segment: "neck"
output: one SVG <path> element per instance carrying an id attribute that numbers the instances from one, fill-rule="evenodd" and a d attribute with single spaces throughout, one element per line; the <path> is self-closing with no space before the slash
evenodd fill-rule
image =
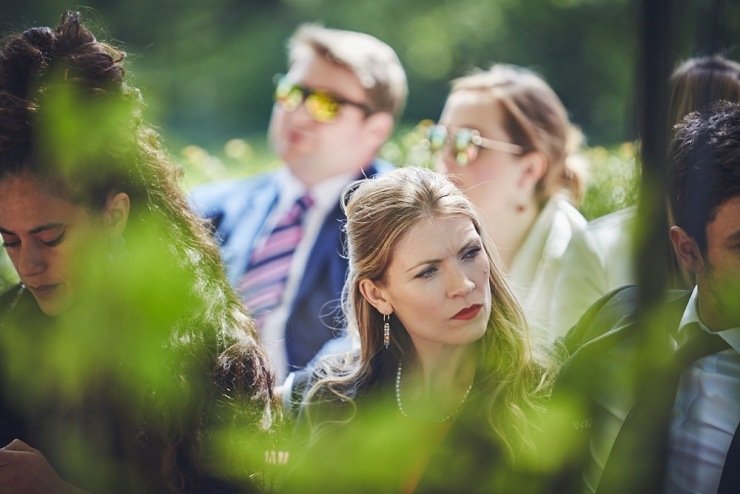
<path id="1" fill-rule="evenodd" d="M 537 218 L 539 210 L 534 202 L 529 203 L 520 210 L 516 208 L 507 215 L 500 215 L 500 217 L 489 217 L 486 222 L 487 230 L 496 247 L 503 266 L 507 272 L 510 268 L 516 255 Z"/>
<path id="2" fill-rule="evenodd" d="M 364 154 L 359 157 L 356 157 L 350 161 L 345 159 L 341 167 L 331 167 L 330 169 L 326 163 L 317 163 L 311 160 L 289 162 L 285 161 L 285 165 L 295 179 L 299 181 L 307 188 L 311 187 L 334 178 L 342 176 L 358 176 L 372 164 L 375 159 L 372 154 L 368 157 Z"/>
<path id="3" fill-rule="evenodd" d="M 409 381 L 414 383 L 423 396 L 434 397 L 441 393 L 457 388 L 465 389 L 472 381 L 475 370 L 475 349 L 474 345 L 451 347 L 444 346 L 418 353 L 418 360 L 416 366 L 405 365 L 404 370 Z"/>
<path id="4" fill-rule="evenodd" d="M 697 308 L 699 317 L 701 321 L 710 331 L 717 332 L 739 326 L 731 317 L 724 317 L 728 311 L 728 307 L 723 307 L 721 302 L 717 300 L 711 290 L 706 288 L 704 290 L 700 283 L 698 290 Z"/>
<path id="5" fill-rule="evenodd" d="M 425 357 L 419 358 L 417 367 L 409 367 L 407 374 L 403 373 L 403 362 L 399 363 L 396 378 L 396 400 L 399 411 L 403 416 L 427 422 L 447 422 L 456 416 L 464 404 L 472 387 L 475 371 L 474 349 L 472 345 L 446 352 L 438 352 L 434 357 L 418 352 Z M 443 353 L 447 353 L 447 358 L 443 358 Z"/>

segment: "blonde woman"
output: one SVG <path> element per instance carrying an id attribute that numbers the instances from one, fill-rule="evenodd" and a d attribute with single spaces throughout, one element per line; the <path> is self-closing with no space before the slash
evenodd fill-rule
<path id="1" fill-rule="evenodd" d="M 439 121 L 429 132 L 430 149 L 438 151 L 437 170 L 446 172 L 480 210 L 485 226 L 498 250 L 510 285 L 526 312 L 533 327 L 549 338 L 554 338 L 549 323 L 549 307 L 561 257 L 573 233 L 584 228 L 586 220 L 575 208 L 582 195 L 583 182 L 575 153 L 581 143 L 581 134 L 569 121 L 566 109 L 556 94 L 541 77 L 528 69 L 498 63 L 487 70 L 454 80 Z"/>
<path id="2" fill-rule="evenodd" d="M 508 467 L 527 442 L 531 416 L 539 398 L 548 390 L 549 372 L 543 356 L 532 345 L 522 312 L 506 284 L 472 203 L 443 175 L 424 169 L 403 168 L 357 185 L 346 202 L 349 273 L 342 301 L 351 334 L 358 339 L 357 352 L 323 359 L 315 368 L 300 416 L 309 429 L 312 448 L 298 462 L 288 490 L 314 487 L 379 492 L 407 492 L 431 490 L 470 492 L 467 487 L 519 486 L 520 479 Z"/>

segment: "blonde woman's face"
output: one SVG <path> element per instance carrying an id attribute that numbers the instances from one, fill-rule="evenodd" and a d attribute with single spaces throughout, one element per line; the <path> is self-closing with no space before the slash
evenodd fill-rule
<path id="1" fill-rule="evenodd" d="M 481 239 L 469 218 L 461 216 L 424 219 L 408 231 L 400 240 L 393 253 L 392 261 L 387 270 L 380 289 L 385 299 L 408 332 L 418 353 L 434 352 L 441 346 L 458 346 L 470 344 L 480 339 L 485 333 L 491 310 L 491 293 L 489 283 L 489 262 L 483 248 Z"/>
<path id="2" fill-rule="evenodd" d="M 496 218 L 504 214 L 512 214 L 517 203 L 517 190 L 520 185 L 521 165 L 519 156 L 497 149 L 479 148 L 477 158 L 464 166 L 459 165 L 448 148 L 438 156 L 436 163 L 437 170 L 448 175 L 483 213 L 487 218 Z M 476 129 L 482 137 L 504 142 L 512 142 L 504 129 L 502 111 L 497 103 L 484 93 L 479 91 L 459 90 L 450 94 L 442 112 L 439 123 L 448 128 L 451 134 L 460 128 Z"/>

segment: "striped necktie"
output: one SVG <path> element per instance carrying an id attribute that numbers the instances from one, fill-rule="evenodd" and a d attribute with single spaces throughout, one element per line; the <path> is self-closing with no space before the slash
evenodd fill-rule
<path id="1" fill-rule="evenodd" d="M 245 273 L 238 283 L 237 288 L 245 305 L 253 316 L 259 328 L 263 326 L 265 319 L 282 301 L 290 270 L 294 252 L 303 235 L 303 228 L 302 223 L 306 212 L 313 204 L 312 198 L 307 194 L 298 199 L 286 213 L 282 216 L 263 243 L 254 250 L 251 256 Z"/>

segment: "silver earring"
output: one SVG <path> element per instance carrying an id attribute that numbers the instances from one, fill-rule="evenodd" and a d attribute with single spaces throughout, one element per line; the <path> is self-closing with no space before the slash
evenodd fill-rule
<path id="1" fill-rule="evenodd" d="M 384 322 L 383 329 L 383 342 L 385 349 L 389 349 L 390 339 L 390 323 L 389 325 L 390 316 L 384 313 L 383 318 Z"/>

